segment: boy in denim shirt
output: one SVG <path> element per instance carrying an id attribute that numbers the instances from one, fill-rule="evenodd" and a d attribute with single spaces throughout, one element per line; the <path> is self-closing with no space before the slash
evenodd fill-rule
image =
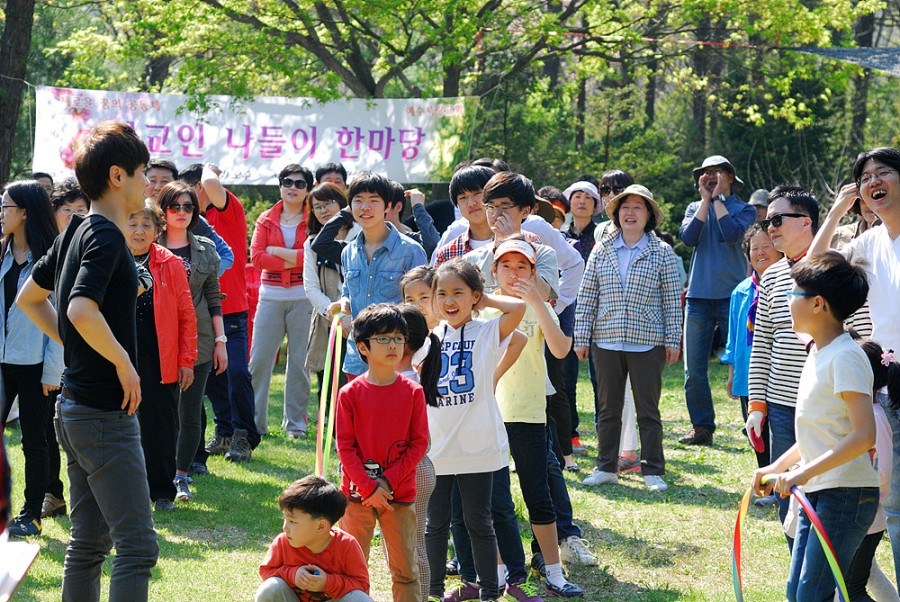
<path id="1" fill-rule="evenodd" d="M 399 233 L 394 226 L 386 221 L 387 201 L 393 194 L 390 181 L 382 175 L 363 171 L 351 183 L 349 191 L 350 207 L 342 210 L 327 223 L 316 238 L 312 248 L 321 257 L 331 260 L 336 256 L 336 250 L 341 248 L 340 257 L 344 278 L 342 297 L 329 308 L 332 313 L 341 312 L 355 317 L 364 308 L 376 303 L 402 303 L 400 279 L 408 269 L 428 263 L 424 249 L 413 240 Z M 347 350 L 343 370 L 350 379 L 364 372 L 367 366 L 361 358 L 351 335 L 348 339 Z M 353 242 L 343 245 L 333 238 L 341 227 L 351 227 L 354 221 L 361 226 L 362 232 Z"/>

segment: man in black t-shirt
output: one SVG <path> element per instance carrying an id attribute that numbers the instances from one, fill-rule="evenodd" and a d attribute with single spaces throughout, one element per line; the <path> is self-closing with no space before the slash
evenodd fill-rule
<path id="1" fill-rule="evenodd" d="M 99 600 L 101 566 L 112 545 L 116 548 L 109 589 L 109 600 L 147 601 L 149 579 L 159 553 L 150 507 L 148 485 L 138 423 L 135 413 L 141 401 L 140 380 L 136 371 L 136 333 L 135 306 L 138 281 L 135 265 L 122 232 L 129 216 L 142 208 L 148 150 L 132 128 L 120 122 L 104 121 L 94 126 L 75 155 L 75 172 L 81 187 L 93 203 L 88 217 L 74 216 L 69 226 L 56 240 L 47 255 L 37 262 L 17 301 L 21 309 L 50 337 L 63 344 L 66 368 L 55 420 L 60 443 L 67 454 L 70 486 L 71 532 L 64 565 L 62 601 Z M 52 291 L 56 294 L 58 313 L 47 299 Z"/>

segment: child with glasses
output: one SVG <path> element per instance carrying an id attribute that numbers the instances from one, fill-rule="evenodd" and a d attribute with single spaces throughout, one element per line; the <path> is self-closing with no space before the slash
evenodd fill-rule
<path id="1" fill-rule="evenodd" d="M 336 425 L 337 448 L 342 467 L 342 490 L 350 500 L 340 527 L 356 538 L 368 560 L 376 520 L 380 526 L 386 547 L 392 582 L 393 600 L 403 602 L 421 602 L 416 552 L 416 469 L 425 454 L 428 443 L 428 426 L 424 393 L 422 386 L 395 372 L 404 355 L 408 326 L 400 310 L 393 304 L 381 303 L 364 308 L 353 321 L 353 339 L 367 370 L 339 391 Z"/>

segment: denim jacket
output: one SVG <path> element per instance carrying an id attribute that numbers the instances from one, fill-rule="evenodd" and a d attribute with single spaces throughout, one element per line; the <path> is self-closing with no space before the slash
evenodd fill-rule
<path id="1" fill-rule="evenodd" d="M 5 295 L 0 294 L 0 345 L 0 362 L 17 365 L 33 365 L 43 363 L 42 383 L 57 385 L 61 382 L 64 366 L 62 346 L 51 340 L 21 311 L 16 303 L 10 308 L 7 322 Z M 0 287 L 3 279 L 12 266 L 14 259 L 11 244 L 3 257 L 0 267 Z M 30 276 L 34 262 L 29 250 L 26 264 L 19 275 L 17 291 L 21 290 L 26 280 Z M 51 294 L 51 302 L 56 303 Z"/>
<path id="2" fill-rule="evenodd" d="M 342 289 L 342 297 L 350 300 L 351 314 L 355 317 L 367 306 L 381 302 L 397 303 L 401 302 L 400 280 L 404 273 L 414 267 L 427 264 L 427 258 L 422 247 L 407 236 L 401 234 L 390 224 L 386 224 L 390 231 L 383 245 L 374 252 L 371 262 L 367 259 L 365 248 L 365 234 L 361 234 L 344 248 L 341 254 L 341 260 L 344 273 L 344 281 Z M 349 374 L 357 375 L 366 371 L 366 364 L 360 357 L 351 336 L 348 341 L 344 371 Z"/>

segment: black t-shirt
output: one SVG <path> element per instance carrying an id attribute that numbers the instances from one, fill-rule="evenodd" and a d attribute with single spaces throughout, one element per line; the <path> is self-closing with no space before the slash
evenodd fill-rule
<path id="1" fill-rule="evenodd" d="M 133 364 L 137 364 L 135 307 L 138 282 L 134 260 L 122 233 L 114 223 L 99 215 L 91 215 L 85 218 L 75 215 L 66 231 L 58 236 L 50 250 L 33 268 L 32 277 L 37 285 L 56 292 L 59 331 L 64 345 L 65 372 L 63 381 L 77 403 L 104 410 L 120 410 L 124 395 L 114 366 L 87 344 L 68 319 L 67 314 L 70 298 L 86 297 L 95 301 L 114 336 L 127 352 Z"/>

